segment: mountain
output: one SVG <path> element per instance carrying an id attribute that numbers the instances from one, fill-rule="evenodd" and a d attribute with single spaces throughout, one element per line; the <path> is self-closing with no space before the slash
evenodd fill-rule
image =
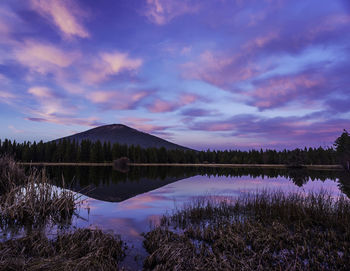
<path id="1" fill-rule="evenodd" d="M 80 142 L 83 140 L 89 140 L 93 142 L 100 140 L 102 142 L 109 142 L 112 144 L 117 143 L 121 144 L 134 145 L 138 145 L 143 148 L 155 147 L 158 148 L 164 147 L 169 150 L 173 149 L 188 150 L 190 149 L 180 145 L 178 145 L 147 133 L 142 132 L 122 124 L 113 124 L 111 125 L 107 125 L 101 126 L 79 133 L 69 136 L 54 140 L 57 141 L 67 139 L 71 141 L 74 140 Z"/>

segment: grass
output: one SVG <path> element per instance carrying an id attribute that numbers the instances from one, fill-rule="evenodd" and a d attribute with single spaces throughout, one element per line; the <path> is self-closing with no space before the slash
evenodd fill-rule
<path id="1" fill-rule="evenodd" d="M 77 194 L 64 188 L 58 188 L 51 183 L 46 174 L 45 169 L 38 171 L 32 169 L 26 174 L 12 158 L 2 157 L 0 161 L 0 183 L 1 187 L 0 202 L 0 231 L 5 237 L 9 231 L 14 234 L 10 240 L 0 242 L 0 270 L 118 270 L 120 261 L 125 257 L 125 244 L 121 241 L 120 237 L 105 233 L 100 230 L 78 229 L 71 232 L 63 232 L 62 229 L 69 229 L 72 218 L 79 203 Z M 48 226 L 56 227 L 57 231 L 52 240 L 46 236 Z M 65 187 L 63 178 L 62 187 Z M 22 228 L 24 231 L 18 234 Z"/>
<path id="2" fill-rule="evenodd" d="M 11 156 L 0 156 L 0 195 L 1 195 L 8 192 L 16 186 L 20 184 L 23 184 L 26 178 L 25 175 L 23 168 L 20 167 Z"/>
<path id="3" fill-rule="evenodd" d="M 49 224 L 69 224 L 76 209 L 78 197 L 75 193 L 66 189 L 59 189 L 51 184 L 50 180 L 46 176 L 45 170 L 40 171 L 33 170 L 21 180 L 20 185 L 11 178 L 9 180 L 13 180 L 12 183 L 9 181 L 7 191 L 0 196 L 0 227 L 2 230 L 19 228 L 23 227 L 30 228 L 37 228 Z"/>
<path id="4" fill-rule="evenodd" d="M 145 235 L 144 245 L 150 255 L 146 259 L 144 263 L 145 270 L 347 270 L 350 257 L 350 201 L 342 196 L 335 199 L 325 192 L 306 196 L 301 194 L 284 194 L 280 192 L 264 192 L 259 194 L 244 196 L 236 200 L 218 201 L 212 198 L 199 200 L 184 208 L 162 218 L 161 224 Z"/>
<path id="5" fill-rule="evenodd" d="M 125 246 L 118 236 L 104 233 L 100 230 L 83 229 L 79 229 L 72 233 L 64 233 L 60 234 L 54 239 L 50 240 L 45 236 L 39 233 L 34 233 L 21 238 L 7 241 L 0 244 L 0 270 L 95 270 L 118 270 L 120 261 L 126 256 L 124 252 Z"/>

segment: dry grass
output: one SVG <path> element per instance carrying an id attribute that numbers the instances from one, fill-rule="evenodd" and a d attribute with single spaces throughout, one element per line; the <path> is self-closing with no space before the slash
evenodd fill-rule
<path id="1" fill-rule="evenodd" d="M 34 170 L 26 178 L 25 184 L 15 186 L 6 193 L 0 196 L 0 229 L 10 228 L 15 229 L 23 226 L 31 228 L 37 228 L 49 224 L 69 224 L 76 208 L 77 200 L 78 198 L 74 192 L 64 189 L 59 189 L 51 184 L 46 175 L 44 170 L 39 172 Z"/>
<path id="2" fill-rule="evenodd" d="M 172 215 L 163 217 L 161 225 L 145 235 L 144 245 L 150 254 L 144 262 L 145 270 L 347 270 L 350 259 L 350 201 L 342 197 L 334 200 L 328 193 L 313 194 L 306 196 L 299 194 L 285 194 L 277 192 L 273 193 L 265 192 L 261 194 L 245 196 L 237 200 L 228 200 L 220 203 L 214 200 L 200 200 L 182 210 L 177 211 Z"/>
<path id="3" fill-rule="evenodd" d="M 39 233 L 29 235 L 25 237 L 0 243 L 0 270 L 95 270 L 118 270 L 120 261 L 126 256 L 124 252 L 125 246 L 118 236 L 104 233 L 100 230 L 80 229 L 72 233 L 59 234 L 55 239 L 51 240 Z"/>
<path id="4" fill-rule="evenodd" d="M 76 209 L 79 204 L 77 194 L 71 191 L 53 186 L 51 182 L 47 177 L 45 170 L 32 170 L 25 176 L 23 170 L 10 157 L 0 158 L 0 181 L 2 192 L 0 196 L 0 228 L 3 234 L 10 232 L 16 234 L 22 229 L 24 229 L 23 237 L 0 242 L 0 270 L 118 270 L 119 263 L 125 256 L 124 251 L 126 247 L 119 237 L 104 233 L 100 230 L 80 229 L 67 233 L 58 232 L 56 238 L 50 240 L 46 236 L 47 226 L 58 226 L 58 230 L 64 226 L 69 226 Z M 65 187 L 63 178 L 62 187 Z"/>
<path id="5" fill-rule="evenodd" d="M 0 159 L 0 195 L 6 193 L 15 187 L 20 184 L 22 184 L 25 182 L 26 178 L 23 168 L 20 167 L 11 156 L 1 156 Z"/>

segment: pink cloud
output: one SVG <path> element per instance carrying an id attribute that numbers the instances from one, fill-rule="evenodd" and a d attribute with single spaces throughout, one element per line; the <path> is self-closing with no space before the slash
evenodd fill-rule
<path id="1" fill-rule="evenodd" d="M 71 125 L 73 124 L 87 126 L 96 126 L 104 124 L 99 122 L 99 118 L 95 117 L 90 117 L 82 118 L 76 116 L 77 110 L 76 106 L 72 105 L 62 96 L 51 90 L 50 88 L 41 86 L 30 87 L 27 92 L 33 96 L 37 104 L 35 107 L 31 108 L 27 107 L 23 108 L 24 113 L 29 116 L 24 119 L 37 122 L 44 122 L 67 125 Z"/>
<path id="2" fill-rule="evenodd" d="M 320 34 L 326 32 L 333 31 L 338 28 L 342 26 L 346 25 L 350 23 L 350 15 L 340 14 L 334 14 L 326 17 L 320 22 L 315 26 L 311 27 L 307 30 L 310 38 L 315 38 Z"/>
<path id="3" fill-rule="evenodd" d="M 159 133 L 171 127 L 168 126 L 164 126 L 150 123 L 153 122 L 153 119 L 148 118 L 128 117 L 127 117 L 122 119 L 123 123 L 130 126 L 142 131 L 150 133 Z"/>
<path id="4" fill-rule="evenodd" d="M 173 111 L 177 108 L 176 103 L 173 103 L 171 102 L 158 99 L 156 99 L 153 103 L 153 104 L 148 107 L 148 109 L 150 112 L 157 113 L 168 112 Z"/>
<path id="5" fill-rule="evenodd" d="M 46 87 L 40 86 L 36 86 L 28 89 L 28 93 L 34 96 L 34 98 L 38 105 L 33 109 L 26 110 L 31 114 L 44 119 L 56 118 L 58 116 L 68 116 L 73 114 L 76 112 L 77 108 L 69 103 L 61 96 L 54 92 L 50 89 Z"/>
<path id="6" fill-rule="evenodd" d="M 189 13 L 194 13 L 199 10 L 199 5 L 192 2 L 194 1 L 182 0 L 147 0 L 147 4 L 146 9 L 144 13 L 147 18 L 152 22 L 159 25 L 164 25 L 172 20 L 176 17 Z"/>
<path id="7" fill-rule="evenodd" d="M 16 97 L 13 93 L 6 91 L 1 91 L 0 89 L 0 101 L 2 101 L 6 102 L 7 100 L 16 98 Z"/>
<path id="8" fill-rule="evenodd" d="M 23 24 L 22 20 L 10 9 L 9 9 L 4 6 L 0 6 L 0 36 L 1 34 L 0 44 L 4 44 L 12 46 L 16 45 L 17 42 L 15 41 L 11 35 L 13 34 L 18 26 Z"/>
<path id="9" fill-rule="evenodd" d="M 0 34 L 3 35 L 8 35 L 6 34 L 10 33 L 10 27 L 6 24 L 4 22 L 0 21 Z"/>
<path id="10" fill-rule="evenodd" d="M 44 74 L 51 73 L 49 72 L 57 73 L 60 69 L 69 67 L 74 61 L 80 57 L 80 54 L 76 52 L 68 52 L 61 49 L 51 44 L 37 42 L 35 41 L 25 41 L 24 44 L 15 49 L 14 54 L 17 61 L 23 65 L 27 67 L 32 71 Z"/>
<path id="11" fill-rule="evenodd" d="M 99 118 L 95 117 L 82 118 L 70 117 L 55 116 L 53 115 L 49 116 L 49 115 L 45 117 L 47 118 L 30 117 L 26 117 L 25 119 L 30 121 L 39 122 L 45 122 L 58 124 L 67 125 L 78 125 L 94 127 L 106 124 L 99 121 Z"/>
<path id="12" fill-rule="evenodd" d="M 245 52 L 237 53 L 233 54 L 215 53 L 208 51 L 204 51 L 199 57 L 197 61 L 188 62 L 182 65 L 183 72 L 182 73 L 183 77 L 187 79 L 194 79 L 201 80 L 226 89 L 230 89 L 234 83 L 250 79 L 262 72 L 262 68 L 254 62 L 250 61 Z"/>
<path id="13" fill-rule="evenodd" d="M 244 44 L 243 43 L 243 48 L 248 50 L 249 51 L 256 50 L 256 48 L 260 48 L 266 46 L 266 45 L 274 40 L 278 39 L 279 35 L 277 31 L 273 31 L 271 32 L 267 33 L 269 34 L 262 35 L 255 37 Z"/>
<path id="14" fill-rule="evenodd" d="M 198 98 L 198 96 L 193 94 L 184 94 L 180 96 L 180 105 L 185 105 L 195 102 Z"/>
<path id="15" fill-rule="evenodd" d="M 147 108 L 150 112 L 155 113 L 169 112 L 174 111 L 186 105 L 193 103 L 199 99 L 200 98 L 196 95 L 192 94 L 183 94 L 175 101 L 167 101 L 160 99 L 155 99 L 152 104 L 150 104 Z"/>
<path id="16" fill-rule="evenodd" d="M 141 58 L 131 58 L 127 53 L 123 53 L 116 51 L 110 53 L 101 53 L 98 58 L 92 61 L 92 68 L 87 70 L 83 73 L 83 77 L 82 79 L 87 81 L 92 84 L 101 82 L 105 80 L 110 76 L 118 74 L 125 71 L 131 72 L 135 71 L 140 68 L 143 62 Z"/>
<path id="17" fill-rule="evenodd" d="M 81 21 L 87 14 L 75 4 L 77 3 L 70 0 L 63 0 L 59 1 L 51 0 L 31 0 L 32 5 L 33 9 L 43 16 L 51 21 L 55 25 L 56 25 L 65 37 L 69 37 L 77 36 L 83 38 L 87 38 L 91 35 L 89 33 L 83 25 Z"/>
<path id="18" fill-rule="evenodd" d="M 297 97 L 299 102 L 302 102 L 301 98 L 322 96 L 320 89 L 324 88 L 325 83 L 324 78 L 320 78 L 317 74 L 308 73 L 302 74 L 283 76 L 273 77 L 269 79 L 264 80 L 255 82 L 256 87 L 251 91 L 244 93 L 252 98 L 251 104 L 257 107 L 261 110 L 271 108 L 284 106 L 285 104 L 295 100 Z"/>
<path id="19" fill-rule="evenodd" d="M 13 93 L 8 91 L 4 91 L 0 90 L 0 103 L 2 103 L 10 105 L 13 105 L 21 98 L 17 95 L 13 94 Z"/>
<path id="20" fill-rule="evenodd" d="M 88 99 L 95 103 L 103 103 L 108 101 L 113 98 L 113 97 L 117 95 L 113 92 L 103 91 L 97 91 L 90 94 L 89 95 Z"/>
<path id="21" fill-rule="evenodd" d="M 321 144 L 330 147 L 342 131 L 341 130 L 350 126 L 350 121 L 346 119 L 316 119 L 315 116 L 293 117 L 285 117 L 265 118 L 254 115 L 237 115 L 230 118 L 219 121 L 192 122 L 188 124 L 190 129 L 197 130 L 215 132 L 225 132 L 225 137 L 230 138 L 231 146 L 224 146 L 229 148 L 240 147 L 268 147 L 272 148 L 297 147 L 313 146 L 317 147 Z M 322 115 L 321 112 L 316 115 Z M 252 141 L 255 145 L 251 145 Z"/>
<path id="22" fill-rule="evenodd" d="M 8 127 L 13 133 L 17 134 L 24 133 L 24 130 L 18 129 L 16 128 L 12 125 L 8 126 Z"/>
<path id="23" fill-rule="evenodd" d="M 105 110 L 114 109 L 124 110 L 131 109 L 137 106 L 143 99 L 149 95 L 149 92 L 144 90 L 139 91 L 129 90 L 115 90 L 113 91 L 95 91 L 88 94 L 87 97 L 93 103 L 101 105 Z"/>
<path id="24" fill-rule="evenodd" d="M 214 124 L 216 123 L 209 125 L 208 124 L 207 130 L 210 131 L 228 131 L 233 129 L 234 127 L 234 125 L 230 123 L 222 123 Z"/>
<path id="25" fill-rule="evenodd" d="M 251 29 L 245 33 L 241 33 L 240 40 L 232 44 L 230 49 L 215 49 L 203 51 L 199 56 L 181 66 L 183 78 L 190 79 L 200 80 L 219 87 L 225 90 L 232 91 L 236 90 L 236 83 L 250 81 L 268 72 L 281 67 L 279 59 L 275 57 L 279 54 L 284 55 L 288 55 L 293 59 L 297 53 L 302 52 L 310 47 L 322 44 L 332 46 L 334 41 L 344 36 L 344 32 L 350 23 L 350 15 L 342 13 L 334 13 L 330 15 L 322 16 L 308 20 L 302 20 L 292 25 L 287 21 L 281 20 L 279 25 L 273 21 L 273 16 L 265 17 L 265 13 L 270 13 L 276 9 L 271 2 L 268 6 L 266 10 L 262 12 L 260 17 L 256 14 L 259 18 L 254 19 L 261 20 L 261 24 L 254 23 L 255 32 Z M 262 106 L 268 106 L 268 101 L 259 101 Z M 247 2 L 246 8 L 252 4 Z M 269 56 L 273 56 L 270 60 Z"/>
<path id="26" fill-rule="evenodd" d="M 38 86 L 40 87 L 33 87 L 28 90 L 28 93 L 32 94 L 37 97 L 42 98 L 53 98 L 55 97 L 54 93 L 48 88 L 46 87 L 42 87 Z"/>
<path id="27" fill-rule="evenodd" d="M 181 55 L 189 55 L 190 54 L 192 50 L 192 46 L 186 46 L 182 48 L 180 52 Z"/>

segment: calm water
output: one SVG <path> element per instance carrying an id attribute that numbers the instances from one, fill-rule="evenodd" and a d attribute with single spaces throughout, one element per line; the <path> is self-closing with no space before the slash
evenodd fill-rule
<path id="1" fill-rule="evenodd" d="M 248 169 L 185 168 L 173 167 L 133 167 L 126 174 L 116 171 L 109 167 L 52 167 L 46 169 L 52 178 L 58 180 L 64 175 L 65 181 L 74 180 L 70 185 L 72 190 L 82 193 L 85 201 L 80 211 L 80 217 L 75 219 L 73 225 L 77 227 L 98 227 L 104 230 L 120 234 L 122 238 L 132 249 L 128 250 L 128 255 L 124 263 L 133 269 L 140 269 L 146 253 L 142 246 L 143 237 L 140 233 L 149 231 L 151 224 L 156 224 L 160 216 L 173 210 L 199 197 L 211 195 L 226 197 L 231 196 L 235 197 L 245 193 L 250 193 L 265 189 L 304 192 L 327 190 L 335 196 L 342 194 L 350 195 L 350 182 L 348 176 L 339 171 L 276 170 Z"/>

